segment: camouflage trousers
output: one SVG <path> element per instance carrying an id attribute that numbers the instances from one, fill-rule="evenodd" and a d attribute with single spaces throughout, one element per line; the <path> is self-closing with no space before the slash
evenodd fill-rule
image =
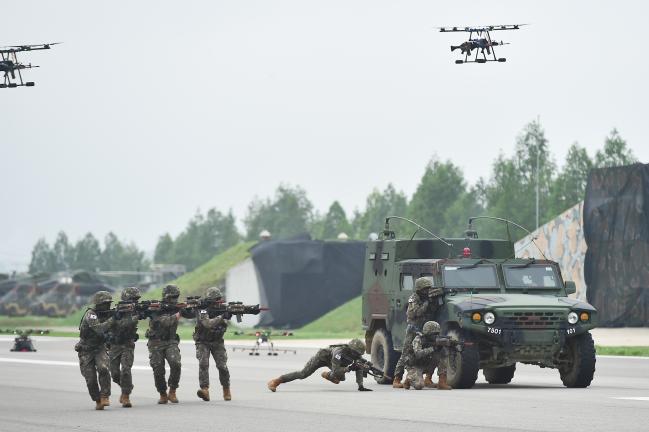
<path id="1" fill-rule="evenodd" d="M 177 341 L 169 342 L 155 342 L 149 341 L 148 345 L 150 366 L 152 367 L 154 376 L 155 385 L 158 392 L 162 393 L 167 391 L 167 384 L 165 381 L 165 359 L 169 365 L 170 371 L 168 382 L 169 388 L 178 389 L 181 372 L 181 355 Z"/>
<path id="2" fill-rule="evenodd" d="M 327 367 L 331 369 L 330 378 L 340 381 L 345 381 L 345 376 L 346 372 L 345 368 L 332 368 L 331 357 L 331 351 L 327 349 L 321 349 L 310 359 L 307 362 L 302 370 L 289 373 L 279 377 L 280 382 L 285 383 L 299 379 L 301 380 L 306 378 L 313 374 L 318 369 L 322 367 Z M 362 371 L 356 371 L 356 382 L 362 385 L 363 379 Z"/>
<path id="3" fill-rule="evenodd" d="M 130 395 L 133 389 L 132 376 L 131 370 L 134 362 L 134 344 L 127 344 L 123 345 L 111 345 L 109 352 L 110 364 L 110 370 L 113 381 L 120 386 L 123 394 Z"/>
<path id="4" fill-rule="evenodd" d="M 210 355 L 212 356 L 219 373 L 220 384 L 225 388 L 230 387 L 230 374 L 227 365 L 227 353 L 222 340 L 217 342 L 196 342 L 196 356 L 199 362 L 199 384 L 201 388 L 209 387 L 209 363 Z"/>
<path id="5" fill-rule="evenodd" d="M 447 373 L 448 360 L 448 356 L 445 351 L 436 352 L 436 353 L 424 362 L 418 362 L 412 365 L 408 364 L 407 367 L 407 378 L 415 389 L 419 390 L 424 387 L 424 381 L 423 374 L 429 374 L 432 378 L 432 376 L 436 367 L 438 376 L 443 375 Z"/>
<path id="6" fill-rule="evenodd" d="M 103 345 L 101 348 L 93 350 L 85 350 L 78 353 L 80 368 L 81 373 L 85 379 L 90 397 L 93 401 L 97 401 L 102 397 L 109 397 L 111 393 L 111 379 L 109 369 L 109 358 Z"/>
<path id="7" fill-rule="evenodd" d="M 413 341 L 416 335 L 416 331 L 407 331 L 404 340 L 401 355 L 399 359 L 395 368 L 394 375 L 395 378 L 402 378 L 404 374 L 405 366 L 407 362 L 409 357 L 412 353 L 412 347 Z"/>

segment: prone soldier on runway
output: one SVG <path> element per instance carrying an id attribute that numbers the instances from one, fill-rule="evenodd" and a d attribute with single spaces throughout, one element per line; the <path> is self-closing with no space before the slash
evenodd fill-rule
<path id="1" fill-rule="evenodd" d="M 318 369 L 322 367 L 327 367 L 331 370 L 322 372 L 321 376 L 325 379 L 335 384 L 345 380 L 345 374 L 354 370 L 359 391 L 373 391 L 363 386 L 364 370 L 367 370 L 366 365 L 372 366 L 366 361 L 362 363 L 362 356 L 365 352 L 365 345 L 360 339 L 352 339 L 348 344 L 334 345 L 319 350 L 306 364 L 302 370 L 286 374 L 272 380 L 267 383 L 267 387 L 274 393 L 280 384 L 287 383 L 299 379 L 304 379 L 311 375 Z"/>

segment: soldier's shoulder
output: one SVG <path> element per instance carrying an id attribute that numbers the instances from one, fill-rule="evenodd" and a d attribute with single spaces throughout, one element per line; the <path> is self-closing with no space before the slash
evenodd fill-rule
<path id="1" fill-rule="evenodd" d="M 416 294 L 411 294 L 408 300 L 409 303 L 413 303 L 416 302 L 417 298 Z"/>
<path id="2" fill-rule="evenodd" d="M 93 309 L 89 309 L 85 312 L 84 316 L 84 320 L 89 321 L 93 321 L 98 319 L 97 313 Z"/>

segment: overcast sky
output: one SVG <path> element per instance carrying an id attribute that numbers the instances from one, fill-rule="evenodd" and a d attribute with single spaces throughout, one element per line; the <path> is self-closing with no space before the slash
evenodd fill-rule
<path id="1" fill-rule="evenodd" d="M 509 155 L 522 126 L 539 116 L 556 159 L 561 163 L 570 144 L 577 141 L 593 154 L 615 126 L 642 162 L 649 162 L 647 115 L 649 65 L 641 37 L 649 14 L 645 2 L 631 1 L 319 1 L 33 1 L 3 1 L 0 45 L 64 41 L 52 50 L 28 53 L 19 59 L 42 66 L 24 75 L 37 82 L 34 88 L 0 89 L 2 107 L 0 149 L 0 270 L 27 267 L 32 247 L 40 236 L 52 241 L 59 230 L 65 230 L 74 241 L 90 230 L 101 239 L 110 230 L 150 251 L 161 233 L 178 234 L 198 208 L 230 209 L 241 219 L 251 198 L 270 196 L 281 182 L 304 187 L 317 209 L 324 212 L 333 200 L 339 200 L 349 213 L 362 206 L 369 192 L 390 182 L 411 196 L 432 155 L 460 164 L 470 182 L 490 175 L 491 163 L 500 150 Z M 498 51 L 508 63 L 456 65 L 448 46 L 462 42 L 464 34 L 439 34 L 435 26 L 531 23 L 520 31 L 498 32 L 497 39 L 512 42 Z"/>

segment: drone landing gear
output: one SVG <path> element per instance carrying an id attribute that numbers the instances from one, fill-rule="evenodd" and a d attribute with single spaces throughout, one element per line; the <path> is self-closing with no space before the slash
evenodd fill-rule
<path id="1" fill-rule="evenodd" d="M 506 62 L 506 58 L 498 58 L 498 60 L 496 61 L 501 62 Z"/>
<path id="2" fill-rule="evenodd" d="M 36 84 L 33 82 L 26 82 L 25 85 L 27 87 L 32 87 Z"/>
<path id="3" fill-rule="evenodd" d="M 477 63 L 485 63 L 488 61 L 485 59 L 476 58 L 475 61 Z"/>
<path id="4" fill-rule="evenodd" d="M 455 60 L 455 64 L 462 64 L 465 62 L 462 60 Z"/>

